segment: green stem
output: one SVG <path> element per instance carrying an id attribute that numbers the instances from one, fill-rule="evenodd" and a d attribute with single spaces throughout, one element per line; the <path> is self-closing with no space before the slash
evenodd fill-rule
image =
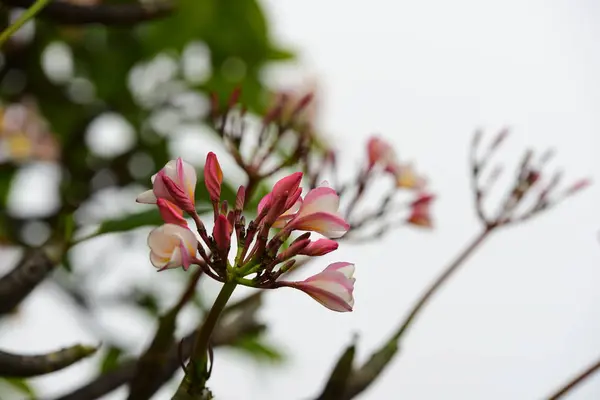
<path id="1" fill-rule="evenodd" d="M 224 284 L 213 305 L 198 331 L 190 360 L 187 366 L 186 376 L 184 377 L 174 398 L 198 398 L 204 391 L 207 378 L 207 357 L 209 344 L 212 333 L 226 305 L 238 283 L 235 281 L 229 281 Z"/>
<path id="2" fill-rule="evenodd" d="M 0 47 L 17 31 L 27 22 L 32 19 L 48 4 L 50 0 L 36 0 L 36 2 L 28 9 L 20 15 L 14 23 L 6 28 L 0 35 Z"/>

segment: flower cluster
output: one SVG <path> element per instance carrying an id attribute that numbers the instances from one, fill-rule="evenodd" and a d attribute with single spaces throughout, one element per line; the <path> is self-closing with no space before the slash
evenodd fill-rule
<path id="1" fill-rule="evenodd" d="M 256 218 L 248 223 L 243 213 L 247 195 L 245 186 L 239 186 L 234 207 L 230 208 L 225 200 L 221 201 L 222 171 L 215 153 L 208 153 L 204 172 L 204 181 L 213 205 L 214 227 L 210 236 L 195 209 L 195 189 L 197 178 L 194 168 L 180 158 L 168 162 L 152 179 L 153 189 L 138 195 L 137 202 L 157 205 L 165 224 L 153 230 L 149 235 L 150 261 L 160 271 L 171 268 L 183 267 L 186 271 L 191 265 L 199 265 L 206 274 L 221 282 L 232 282 L 253 287 L 271 289 L 286 286 L 302 290 L 326 307 L 335 311 L 353 311 L 354 265 L 346 262 L 333 263 L 320 273 L 303 281 L 293 282 L 278 279 L 294 266 L 297 256 L 321 256 L 337 249 L 338 244 L 334 239 L 341 238 L 351 227 L 338 212 L 339 200 L 338 194 L 325 182 L 302 196 L 301 182 L 303 174 L 298 172 L 282 178 L 259 203 Z M 189 229 L 184 212 L 194 220 L 198 235 Z M 237 244 L 234 257 L 229 257 L 234 234 Z M 316 240 L 309 239 L 313 231 L 326 237 Z M 299 231 L 305 232 L 296 237 L 291 236 Z"/>

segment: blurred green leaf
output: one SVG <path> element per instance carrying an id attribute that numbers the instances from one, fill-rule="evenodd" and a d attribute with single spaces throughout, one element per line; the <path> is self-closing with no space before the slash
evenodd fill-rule
<path id="1" fill-rule="evenodd" d="M 253 335 L 241 338 L 234 343 L 233 347 L 254 358 L 255 360 L 263 362 L 281 363 L 285 358 L 281 350 L 277 348 L 272 344 L 267 343 L 259 336 Z"/>
<path id="2" fill-rule="evenodd" d="M 36 398 L 34 390 L 30 384 L 28 384 L 27 380 L 20 378 L 0 378 L 0 382 L 4 382 L 13 389 L 20 393 L 28 396 L 27 399 L 34 399 Z"/>
<path id="3" fill-rule="evenodd" d="M 100 371 L 103 374 L 110 371 L 114 370 L 119 364 L 120 359 L 123 354 L 123 349 L 117 347 L 111 346 L 101 360 Z"/>
<path id="4" fill-rule="evenodd" d="M 150 210 L 125 216 L 121 218 L 106 220 L 101 224 L 96 233 L 95 236 L 108 233 L 112 233 L 128 231 L 134 229 L 145 226 L 157 226 L 164 223 L 157 209 L 152 209 Z M 212 209 L 205 206 L 197 207 L 198 214 L 202 215 Z"/>
<path id="5" fill-rule="evenodd" d="M 346 389 L 347 382 L 353 371 L 353 364 L 356 348 L 354 341 L 344 352 L 339 358 L 321 395 L 316 400 L 335 400 L 342 399 Z"/>

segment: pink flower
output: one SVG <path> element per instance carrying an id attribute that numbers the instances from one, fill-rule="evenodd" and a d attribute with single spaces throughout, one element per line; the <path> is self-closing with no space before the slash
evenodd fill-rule
<path id="1" fill-rule="evenodd" d="M 178 207 L 174 204 L 161 198 L 157 199 L 157 203 L 161 217 L 165 223 L 174 224 L 187 228 L 187 222 L 183 216 L 183 211 Z"/>
<path id="2" fill-rule="evenodd" d="M 138 203 L 157 204 L 157 199 L 161 198 L 170 202 L 189 213 L 195 213 L 195 187 L 197 179 L 196 172 L 193 166 L 179 158 L 176 160 L 171 160 L 156 174 L 151 178 L 154 188 L 139 195 L 136 200 Z"/>
<path id="3" fill-rule="evenodd" d="M 299 254 L 303 255 L 312 256 L 321 256 L 329 253 L 336 250 L 339 245 L 336 241 L 328 239 L 319 239 L 319 240 L 312 242 L 307 246 L 302 249 Z"/>
<path id="4" fill-rule="evenodd" d="M 220 198 L 222 181 L 223 181 L 223 174 L 220 165 L 216 156 L 213 152 L 209 152 L 206 160 L 204 172 L 205 185 L 206 185 L 211 201 L 218 202 Z"/>
<path id="5" fill-rule="evenodd" d="M 426 184 L 426 180 L 422 176 L 418 175 L 411 164 L 400 164 L 395 168 L 394 173 L 396 180 L 396 184 L 398 188 L 415 189 L 420 190 L 424 188 Z"/>
<path id="6" fill-rule="evenodd" d="M 230 247 L 231 240 L 232 230 L 231 226 L 225 215 L 219 214 L 215 223 L 213 230 L 213 239 L 214 239 L 218 249 L 225 254 L 227 253 Z"/>
<path id="7" fill-rule="evenodd" d="M 153 265 L 161 270 L 183 266 L 186 271 L 195 257 L 197 249 L 198 241 L 195 235 L 188 229 L 178 225 L 172 224 L 166 224 L 152 230 L 148 237 L 148 244 L 150 248 L 150 260 Z"/>
<path id="8" fill-rule="evenodd" d="M 421 194 L 411 205 L 411 212 L 407 220 L 408 223 L 414 225 L 429 228 L 433 227 L 433 224 L 430 212 L 430 207 L 433 200 L 434 196 L 430 194 Z"/>
<path id="9" fill-rule="evenodd" d="M 354 270 L 354 264 L 343 262 L 338 262 L 329 265 L 325 270 L 300 282 L 291 282 L 281 281 L 278 285 L 292 287 L 303 291 L 324 306 L 334 311 L 343 312 L 352 311 L 354 303 L 353 294 L 355 278 L 353 278 Z"/>
<path id="10" fill-rule="evenodd" d="M 339 205 L 339 197 L 333 188 L 321 186 L 309 191 L 301 205 L 299 210 L 288 224 L 285 229 L 317 232 L 329 238 L 338 238 L 342 236 L 349 230 L 350 226 L 341 216 L 338 211 Z"/>
<path id="11" fill-rule="evenodd" d="M 376 165 L 380 165 L 388 172 L 393 173 L 397 168 L 398 163 L 396 154 L 392 146 L 386 141 L 379 137 L 376 136 L 369 139 L 367 146 L 369 163 L 369 169 L 373 168 Z"/>

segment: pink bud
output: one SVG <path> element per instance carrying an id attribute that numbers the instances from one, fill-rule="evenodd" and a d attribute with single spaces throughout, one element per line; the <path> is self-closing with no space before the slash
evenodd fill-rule
<path id="1" fill-rule="evenodd" d="M 195 213 L 195 208 L 194 203 L 177 183 L 161 171 L 158 175 L 157 182 L 162 182 L 162 186 L 159 184 L 155 186 L 155 193 L 157 192 L 156 188 L 159 187 L 158 193 L 163 193 L 163 188 L 173 200 L 173 204 L 174 203 L 187 212 L 191 214 Z"/>
<path id="2" fill-rule="evenodd" d="M 303 254 L 302 251 L 304 249 L 311 243 L 310 239 L 306 238 L 301 238 L 303 239 L 296 240 L 285 250 L 279 254 L 278 259 L 281 262 L 289 259 L 294 256 L 299 254 Z"/>
<path id="3" fill-rule="evenodd" d="M 236 197 L 235 208 L 237 210 L 243 210 L 244 206 L 245 198 L 245 188 L 244 186 L 240 186 L 237 193 Z"/>
<path id="4" fill-rule="evenodd" d="M 352 311 L 354 303 L 353 293 L 355 280 L 353 276 L 354 272 L 354 264 L 343 262 L 338 262 L 330 265 L 323 271 L 303 281 L 297 282 L 279 282 L 279 286 L 289 286 L 303 291 L 324 306 L 334 311 L 341 312 L 345 312 Z"/>
<path id="5" fill-rule="evenodd" d="M 591 180 L 587 179 L 581 179 L 573 184 L 568 190 L 567 188 L 567 195 L 571 195 L 577 192 L 586 188 L 591 185 Z"/>
<path id="6" fill-rule="evenodd" d="M 297 197 L 292 201 L 288 201 L 291 202 L 290 207 L 294 204 L 301 193 L 300 184 L 301 180 L 303 176 L 302 172 L 297 172 L 280 179 L 274 186 L 272 192 L 271 191 L 274 200 L 281 196 L 285 195 L 288 197 Z"/>
<path id="7" fill-rule="evenodd" d="M 224 253 L 228 252 L 230 246 L 232 230 L 231 226 L 227 219 L 224 215 L 220 214 L 218 216 L 213 229 L 213 238 L 219 250 Z"/>
<path id="8" fill-rule="evenodd" d="M 157 199 L 157 203 L 159 210 L 161 216 L 165 223 L 168 223 L 178 225 L 187 228 L 187 222 L 183 216 L 183 211 L 178 207 L 174 204 L 161 198 Z"/>
<path id="9" fill-rule="evenodd" d="M 329 253 L 336 250 L 339 245 L 336 241 L 328 239 L 319 239 L 319 240 L 312 242 L 301 251 L 298 253 L 302 255 L 313 256 L 321 256 Z"/>
<path id="10" fill-rule="evenodd" d="M 165 224 L 151 231 L 148 237 L 148 244 L 150 248 L 150 259 L 152 264 L 160 270 L 182 266 L 187 270 L 195 257 L 198 245 L 198 241 L 195 235 L 188 229 L 178 225 L 172 224 Z"/>
<path id="11" fill-rule="evenodd" d="M 218 202 L 220 198 L 221 190 L 221 186 L 223 179 L 223 174 L 217 158 L 213 152 L 209 152 L 206 161 L 205 165 L 204 174 L 205 184 L 209 194 L 210 199 L 214 202 Z"/>

